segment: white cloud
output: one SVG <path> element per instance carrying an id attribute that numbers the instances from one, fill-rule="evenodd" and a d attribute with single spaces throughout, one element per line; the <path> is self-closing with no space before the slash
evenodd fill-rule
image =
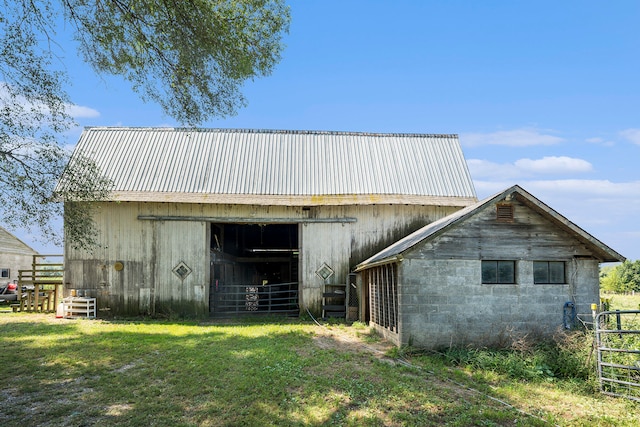
<path id="1" fill-rule="evenodd" d="M 518 178 L 522 176 L 522 172 L 514 165 L 509 163 L 501 164 L 484 160 L 476 159 L 469 159 L 467 162 L 472 178 L 477 179 L 505 180 Z"/>
<path id="2" fill-rule="evenodd" d="M 504 146 L 521 147 L 543 145 L 552 145 L 561 143 L 565 139 L 553 135 L 542 133 L 540 130 L 523 128 L 525 129 L 519 129 L 504 131 L 499 131 L 491 133 L 478 133 L 460 134 L 460 140 L 462 145 L 466 146 L 499 145 Z"/>
<path id="3" fill-rule="evenodd" d="M 96 110 L 89 107 L 69 104 L 66 109 L 67 113 L 74 118 L 78 119 L 79 118 L 95 118 L 100 116 L 100 113 Z"/>
<path id="4" fill-rule="evenodd" d="M 615 145 L 616 144 L 612 141 L 599 137 L 593 137 L 591 138 L 587 138 L 585 141 L 589 143 L 603 146 L 607 146 L 607 147 Z"/>
<path id="5" fill-rule="evenodd" d="M 501 164 L 479 159 L 471 159 L 467 161 L 471 176 L 475 179 L 492 180 L 496 180 L 500 182 L 522 178 L 531 178 L 538 175 L 561 174 L 565 175 L 569 174 L 590 172 L 594 169 L 591 163 L 585 160 L 563 156 L 549 156 L 535 160 L 526 158 L 517 160 L 513 163 L 505 163 Z"/>
<path id="6" fill-rule="evenodd" d="M 550 156 L 535 160 L 526 158 L 515 161 L 515 165 L 519 170 L 541 174 L 564 173 L 577 173 L 589 172 L 593 170 L 592 164 L 585 160 L 563 156 Z"/>
<path id="7" fill-rule="evenodd" d="M 627 129 L 620 132 L 620 135 L 624 138 L 636 144 L 640 145 L 640 129 L 635 128 L 637 129 L 630 128 L 632 129 Z"/>
<path id="8" fill-rule="evenodd" d="M 548 180 L 530 181 L 528 184 L 538 191 L 552 192 L 556 194 L 562 194 L 563 196 L 572 195 L 588 196 L 592 198 L 605 199 L 621 199 L 626 200 L 632 204 L 639 203 L 640 197 L 640 181 L 636 181 L 617 183 L 606 180 L 567 179 L 565 180 Z"/>
<path id="9" fill-rule="evenodd" d="M 474 184 L 478 193 L 478 198 L 483 198 L 499 192 L 515 184 L 519 185 L 537 197 L 545 201 L 543 197 L 551 199 L 564 200 L 588 201 L 602 203 L 602 209 L 611 209 L 613 201 L 619 202 L 623 205 L 622 209 L 628 211 L 640 211 L 640 181 L 623 182 L 618 183 L 607 180 L 572 179 L 560 179 L 556 180 L 526 180 L 517 182 L 506 180 L 474 180 Z"/>
<path id="10" fill-rule="evenodd" d="M 46 112 L 48 108 L 45 103 L 37 102 L 32 102 L 19 94 L 12 94 L 8 83 L 0 81 L 0 102 L 7 103 L 16 103 L 23 106 L 26 109 L 35 109 L 39 111 Z M 100 116 L 99 112 L 93 108 L 71 104 L 65 104 L 65 112 L 75 119 L 82 118 L 95 118 Z"/>

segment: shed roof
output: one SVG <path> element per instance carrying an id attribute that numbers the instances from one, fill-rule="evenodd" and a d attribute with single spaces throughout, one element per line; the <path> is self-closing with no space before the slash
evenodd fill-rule
<path id="1" fill-rule="evenodd" d="M 515 197 L 519 201 L 537 212 L 560 228 L 572 235 L 590 249 L 601 262 L 612 262 L 625 261 L 624 257 L 585 231 L 517 185 L 515 185 L 503 191 L 429 224 L 391 245 L 356 266 L 356 272 L 373 266 L 396 261 L 401 259 L 402 254 L 408 251 L 418 243 L 435 238 L 450 228 L 464 221 L 486 207 L 510 197 Z"/>
<path id="2" fill-rule="evenodd" d="M 36 255 L 38 252 L 33 249 L 32 248 L 2 227 L 0 227 L 0 253 L 10 254 L 27 255 Z"/>
<path id="3" fill-rule="evenodd" d="M 343 132 L 217 129 L 90 127 L 84 130 L 74 152 L 73 158 L 84 156 L 94 160 L 104 175 L 113 182 L 113 200 L 161 201 L 287 205 L 366 204 L 391 203 L 466 206 L 478 200 L 457 135 L 391 134 Z"/>

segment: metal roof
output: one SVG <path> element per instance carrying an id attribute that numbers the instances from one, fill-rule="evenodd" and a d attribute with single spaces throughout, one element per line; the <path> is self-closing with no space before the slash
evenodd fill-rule
<path id="1" fill-rule="evenodd" d="M 393 203 L 430 204 L 465 206 L 477 200 L 474 187 L 459 143 L 457 135 L 389 134 L 343 132 L 220 129 L 88 127 L 84 130 L 74 152 L 74 157 L 86 156 L 94 160 L 104 175 L 113 182 L 113 198 L 119 200 L 167 201 L 268 204 L 346 204 Z"/>
<path id="2" fill-rule="evenodd" d="M 487 206 L 505 199 L 509 196 L 517 199 L 575 237 L 589 248 L 603 262 L 619 262 L 624 261 L 625 257 L 621 255 L 545 204 L 517 184 L 505 190 L 429 224 L 414 232 L 384 249 L 356 266 L 356 272 L 378 265 L 400 261 L 403 254 L 421 242 L 435 238 L 450 228 L 462 222 Z"/>

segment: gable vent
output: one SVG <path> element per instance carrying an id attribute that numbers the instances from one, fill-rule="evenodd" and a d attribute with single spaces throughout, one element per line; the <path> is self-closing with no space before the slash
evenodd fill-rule
<path id="1" fill-rule="evenodd" d="M 513 222 L 514 218 L 514 210 L 512 204 L 496 204 L 496 220 L 499 222 Z"/>

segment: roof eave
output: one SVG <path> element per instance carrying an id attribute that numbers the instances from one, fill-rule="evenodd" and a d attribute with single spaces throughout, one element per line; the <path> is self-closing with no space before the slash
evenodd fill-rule
<path id="1" fill-rule="evenodd" d="M 270 206 L 297 206 L 384 205 L 388 204 L 399 205 L 435 205 L 440 206 L 463 207 L 471 205 L 477 201 L 474 197 L 455 197 L 420 195 L 383 194 L 353 194 L 331 195 L 301 195 L 249 194 L 222 194 L 200 193 L 170 192 L 149 192 L 115 191 L 110 194 L 110 201 L 121 202 L 161 202 L 217 204 L 259 205 Z"/>

